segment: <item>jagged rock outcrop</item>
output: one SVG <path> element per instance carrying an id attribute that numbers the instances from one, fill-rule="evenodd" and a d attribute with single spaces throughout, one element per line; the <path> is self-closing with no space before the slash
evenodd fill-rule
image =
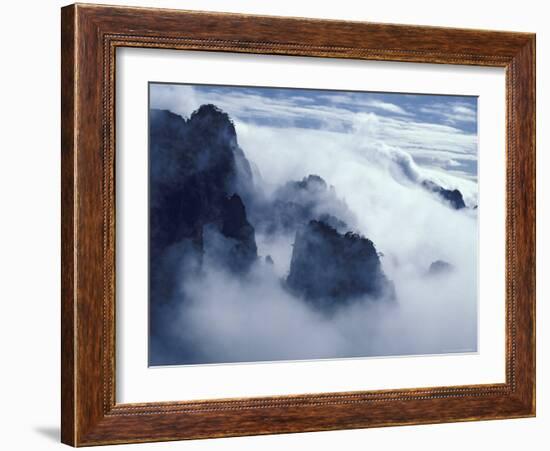
<path id="1" fill-rule="evenodd" d="M 183 238 L 199 239 L 201 227 L 207 223 L 218 219 L 221 213 L 221 206 L 227 196 L 236 193 L 244 197 L 251 186 L 251 173 L 250 166 L 237 142 L 235 128 L 228 115 L 212 105 L 203 105 L 186 120 L 170 112 L 161 110 L 152 110 L 150 117 L 150 198 L 151 206 L 150 216 L 152 240 L 160 249 Z"/>
<path id="2" fill-rule="evenodd" d="M 292 181 L 288 182 L 276 190 L 271 201 L 267 203 L 262 207 L 257 215 L 257 222 L 262 231 L 269 234 L 278 233 L 292 234 L 312 220 L 320 220 L 340 231 L 346 231 L 356 219 L 343 200 L 337 197 L 334 187 L 328 185 L 323 178 L 317 175 L 309 175 L 300 181 Z"/>
<path id="3" fill-rule="evenodd" d="M 429 191 L 435 193 L 442 199 L 448 203 L 453 208 L 457 210 L 462 209 L 466 207 L 462 194 L 458 189 L 450 190 L 446 189 L 432 181 L 425 180 L 422 182 L 422 186 Z"/>
<path id="4" fill-rule="evenodd" d="M 238 145 L 235 128 L 228 115 L 213 105 L 203 105 L 187 120 L 166 110 L 150 110 L 150 229 L 151 289 L 153 295 L 160 293 L 158 298 L 167 299 L 174 283 L 168 276 L 166 260 L 169 256 L 172 265 L 178 248 L 195 267 L 202 264 L 205 248 L 225 256 L 221 263 L 226 263 L 234 271 L 246 271 L 257 256 L 254 228 L 248 221 L 243 199 L 250 195 L 252 188 L 252 173 L 249 163 Z M 210 238 L 216 243 L 204 243 Z M 217 245 L 222 244 L 223 250 Z"/>
<path id="5" fill-rule="evenodd" d="M 371 240 L 354 233 L 341 234 L 334 228 L 320 221 L 313 220 L 297 232 L 295 240 L 289 274 L 286 280 L 288 288 L 322 310 L 330 312 L 341 306 L 367 296 L 373 299 L 395 299 L 393 283 L 389 281 L 383 272 L 378 254 Z"/>

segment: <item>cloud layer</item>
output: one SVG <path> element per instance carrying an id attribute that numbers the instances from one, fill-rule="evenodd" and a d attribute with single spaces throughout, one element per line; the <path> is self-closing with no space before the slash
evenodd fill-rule
<path id="1" fill-rule="evenodd" d="M 151 108 L 168 109 L 187 118 L 202 103 L 213 103 L 228 113 L 235 122 L 239 144 L 255 171 L 255 180 L 269 196 L 287 182 L 315 173 L 334 187 L 338 197 L 354 214 L 354 229 L 374 241 L 386 274 L 395 284 L 398 300 L 396 305 L 368 303 L 358 304 L 327 318 L 284 290 L 280 282 L 288 272 L 294 237 L 282 234 L 274 236 L 257 233 L 258 254 L 262 257 L 269 255 L 274 259 L 273 268 L 259 262 L 246 278 L 237 278 L 217 268 L 207 270 L 204 277 L 182 281 L 182 296 L 194 300 L 181 305 L 174 313 L 175 327 L 181 335 L 181 346 L 194 346 L 203 363 L 220 362 L 466 352 L 477 350 L 477 214 L 475 210 L 455 211 L 420 186 L 419 181 L 430 179 L 449 189 L 460 189 L 469 208 L 477 204 L 477 165 L 476 102 L 469 98 L 438 96 L 385 95 L 301 90 L 262 90 L 258 88 L 204 87 L 181 85 L 151 85 Z M 429 276 L 428 269 L 435 260 L 450 262 L 456 270 L 449 274 Z"/>

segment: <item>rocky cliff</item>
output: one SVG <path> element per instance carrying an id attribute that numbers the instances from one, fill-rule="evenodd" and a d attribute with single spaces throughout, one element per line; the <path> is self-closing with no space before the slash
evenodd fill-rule
<path id="1" fill-rule="evenodd" d="M 465 208 L 466 206 L 461 192 L 457 189 L 452 190 L 446 189 L 434 182 L 425 179 L 422 183 L 422 187 L 431 192 L 435 193 L 439 197 L 446 202 L 453 208 L 457 210 Z"/>
<path id="2" fill-rule="evenodd" d="M 180 343 L 173 337 L 181 335 L 166 325 L 173 325 L 179 304 L 186 301 L 182 293 L 185 282 L 184 276 L 197 277 L 207 262 L 233 272 L 245 273 L 257 258 L 255 230 L 248 220 L 244 199 L 252 194 L 252 174 L 249 164 L 237 142 L 235 127 L 227 114 L 212 105 L 203 105 L 187 119 L 165 110 L 150 110 L 149 187 L 149 229 L 150 335 L 151 355 L 156 357 L 150 364 L 165 364 L 194 359 L 194 345 Z"/>
<path id="3" fill-rule="evenodd" d="M 341 306 L 366 297 L 374 299 L 394 299 L 395 295 L 393 284 L 387 279 L 382 269 L 379 256 L 371 240 L 354 233 L 341 234 L 337 230 L 321 221 L 311 221 L 297 232 L 293 250 L 289 274 L 286 280 L 289 289 L 322 310 L 331 311 Z"/>

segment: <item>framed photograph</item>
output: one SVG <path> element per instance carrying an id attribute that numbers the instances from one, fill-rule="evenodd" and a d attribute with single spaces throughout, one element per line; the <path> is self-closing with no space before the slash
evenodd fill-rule
<path id="1" fill-rule="evenodd" d="M 535 35 L 522 33 L 76 4 L 62 8 L 62 442 L 78 446 L 525 417 L 535 416 Z"/>

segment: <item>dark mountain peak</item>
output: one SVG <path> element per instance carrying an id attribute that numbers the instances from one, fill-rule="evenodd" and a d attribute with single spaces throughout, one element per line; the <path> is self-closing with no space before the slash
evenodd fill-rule
<path id="1" fill-rule="evenodd" d="M 208 116 L 219 116 L 222 118 L 226 119 L 231 122 L 231 121 L 227 113 L 225 113 L 222 109 L 217 106 L 213 104 L 202 104 L 199 108 L 192 113 L 190 119 Z"/>
<path id="2" fill-rule="evenodd" d="M 342 199 L 338 198 L 335 189 L 331 186 L 319 175 L 311 174 L 300 180 L 288 181 L 276 190 L 270 203 L 260 213 L 257 223 L 266 233 L 274 233 L 278 231 L 289 234 L 294 234 L 299 228 L 304 226 L 311 220 L 321 221 L 339 231 L 345 231 L 356 222 L 356 218 Z"/>
<path id="3" fill-rule="evenodd" d="M 150 120 L 150 133 L 153 139 L 157 140 L 168 139 L 174 136 L 181 137 L 186 127 L 186 120 L 180 116 L 168 110 L 151 109 L 149 118 Z"/>
<path id="4" fill-rule="evenodd" d="M 335 244 L 346 242 L 350 244 L 358 244 L 365 247 L 363 249 L 366 253 L 370 253 L 375 249 L 372 241 L 358 233 L 351 231 L 349 231 L 344 234 L 339 233 L 335 227 L 328 223 L 322 220 L 311 220 L 306 227 L 309 232 L 316 234 L 328 240 L 333 240 Z"/>
<path id="5" fill-rule="evenodd" d="M 340 235 L 335 228 L 334 228 L 322 221 L 315 220 L 311 220 L 307 226 L 307 228 L 313 233 L 317 233 L 322 235 L 330 239 L 338 239 Z"/>
<path id="6" fill-rule="evenodd" d="M 233 123 L 232 122 L 228 114 L 226 113 L 220 108 L 213 104 L 202 104 L 199 108 L 192 112 L 189 118 L 190 121 L 199 121 L 206 118 L 216 118 L 221 121 L 225 121 L 229 123 Z"/>
<path id="7" fill-rule="evenodd" d="M 246 269 L 256 256 L 255 232 L 253 227 L 248 221 L 244 204 L 251 189 L 252 179 L 249 162 L 237 143 L 234 125 L 228 115 L 214 105 L 202 105 L 186 120 L 175 114 L 164 110 L 150 110 L 150 144 L 151 207 L 150 211 L 151 257 L 155 264 L 163 258 L 168 249 L 185 240 L 196 241 L 199 248 L 215 248 L 217 244 L 229 239 L 223 246 L 227 251 L 228 260 L 236 256 L 237 260 L 230 264 L 236 268 L 240 263 Z M 214 223 L 219 229 L 205 235 L 204 228 Z M 215 243 L 208 243 L 209 239 L 215 240 Z M 168 283 L 161 279 L 162 284 Z"/>
<path id="8" fill-rule="evenodd" d="M 318 220 L 330 226 L 338 231 L 348 230 L 348 224 L 340 219 L 330 214 L 324 213 L 323 213 L 319 215 Z"/>
<path id="9" fill-rule="evenodd" d="M 189 155 L 194 155 L 197 170 L 213 170 L 219 174 L 219 184 L 226 193 L 238 192 L 245 200 L 249 200 L 252 187 L 252 173 L 250 165 L 244 153 L 238 144 L 235 127 L 229 115 L 213 104 L 204 104 L 194 111 L 187 122 L 186 145 L 193 150 Z"/>
<path id="10" fill-rule="evenodd" d="M 322 197 L 329 194 L 328 186 L 324 179 L 317 175 L 309 175 L 298 181 L 289 181 L 277 189 L 275 193 L 275 198 L 280 201 L 286 201 L 295 202 L 303 205 L 317 203 L 320 199 Z"/>
<path id="11" fill-rule="evenodd" d="M 227 133 L 232 137 L 236 139 L 236 133 L 234 124 L 229 115 L 213 104 L 204 104 L 192 113 L 188 121 L 189 125 L 195 128 L 202 130 L 206 129 L 213 133 L 219 134 L 220 132 Z"/>
<path id="12" fill-rule="evenodd" d="M 311 174 L 301 180 L 303 181 L 293 182 L 288 182 L 294 185 L 294 187 L 299 189 L 316 190 L 325 191 L 327 188 L 327 184 L 323 178 L 317 175 Z"/>
<path id="13" fill-rule="evenodd" d="M 172 112 L 172 111 L 164 109 L 151 109 L 150 111 L 150 115 L 151 119 L 157 120 L 161 119 L 168 120 L 181 123 L 186 121 L 184 120 L 182 116 Z"/>
<path id="14" fill-rule="evenodd" d="M 424 180 L 421 184 L 427 190 L 437 194 L 441 198 L 449 203 L 453 208 L 457 210 L 465 208 L 465 203 L 462 194 L 458 189 L 450 190 L 446 189 L 434 182 L 429 180 Z"/>
<path id="15" fill-rule="evenodd" d="M 312 220 L 296 234 L 287 286 L 315 306 L 326 312 L 332 312 L 337 308 L 367 296 L 374 299 L 393 299 L 395 295 L 393 285 L 386 277 L 382 270 L 379 257 L 372 241 L 356 233 L 340 234 L 336 229 L 321 221 Z"/>

